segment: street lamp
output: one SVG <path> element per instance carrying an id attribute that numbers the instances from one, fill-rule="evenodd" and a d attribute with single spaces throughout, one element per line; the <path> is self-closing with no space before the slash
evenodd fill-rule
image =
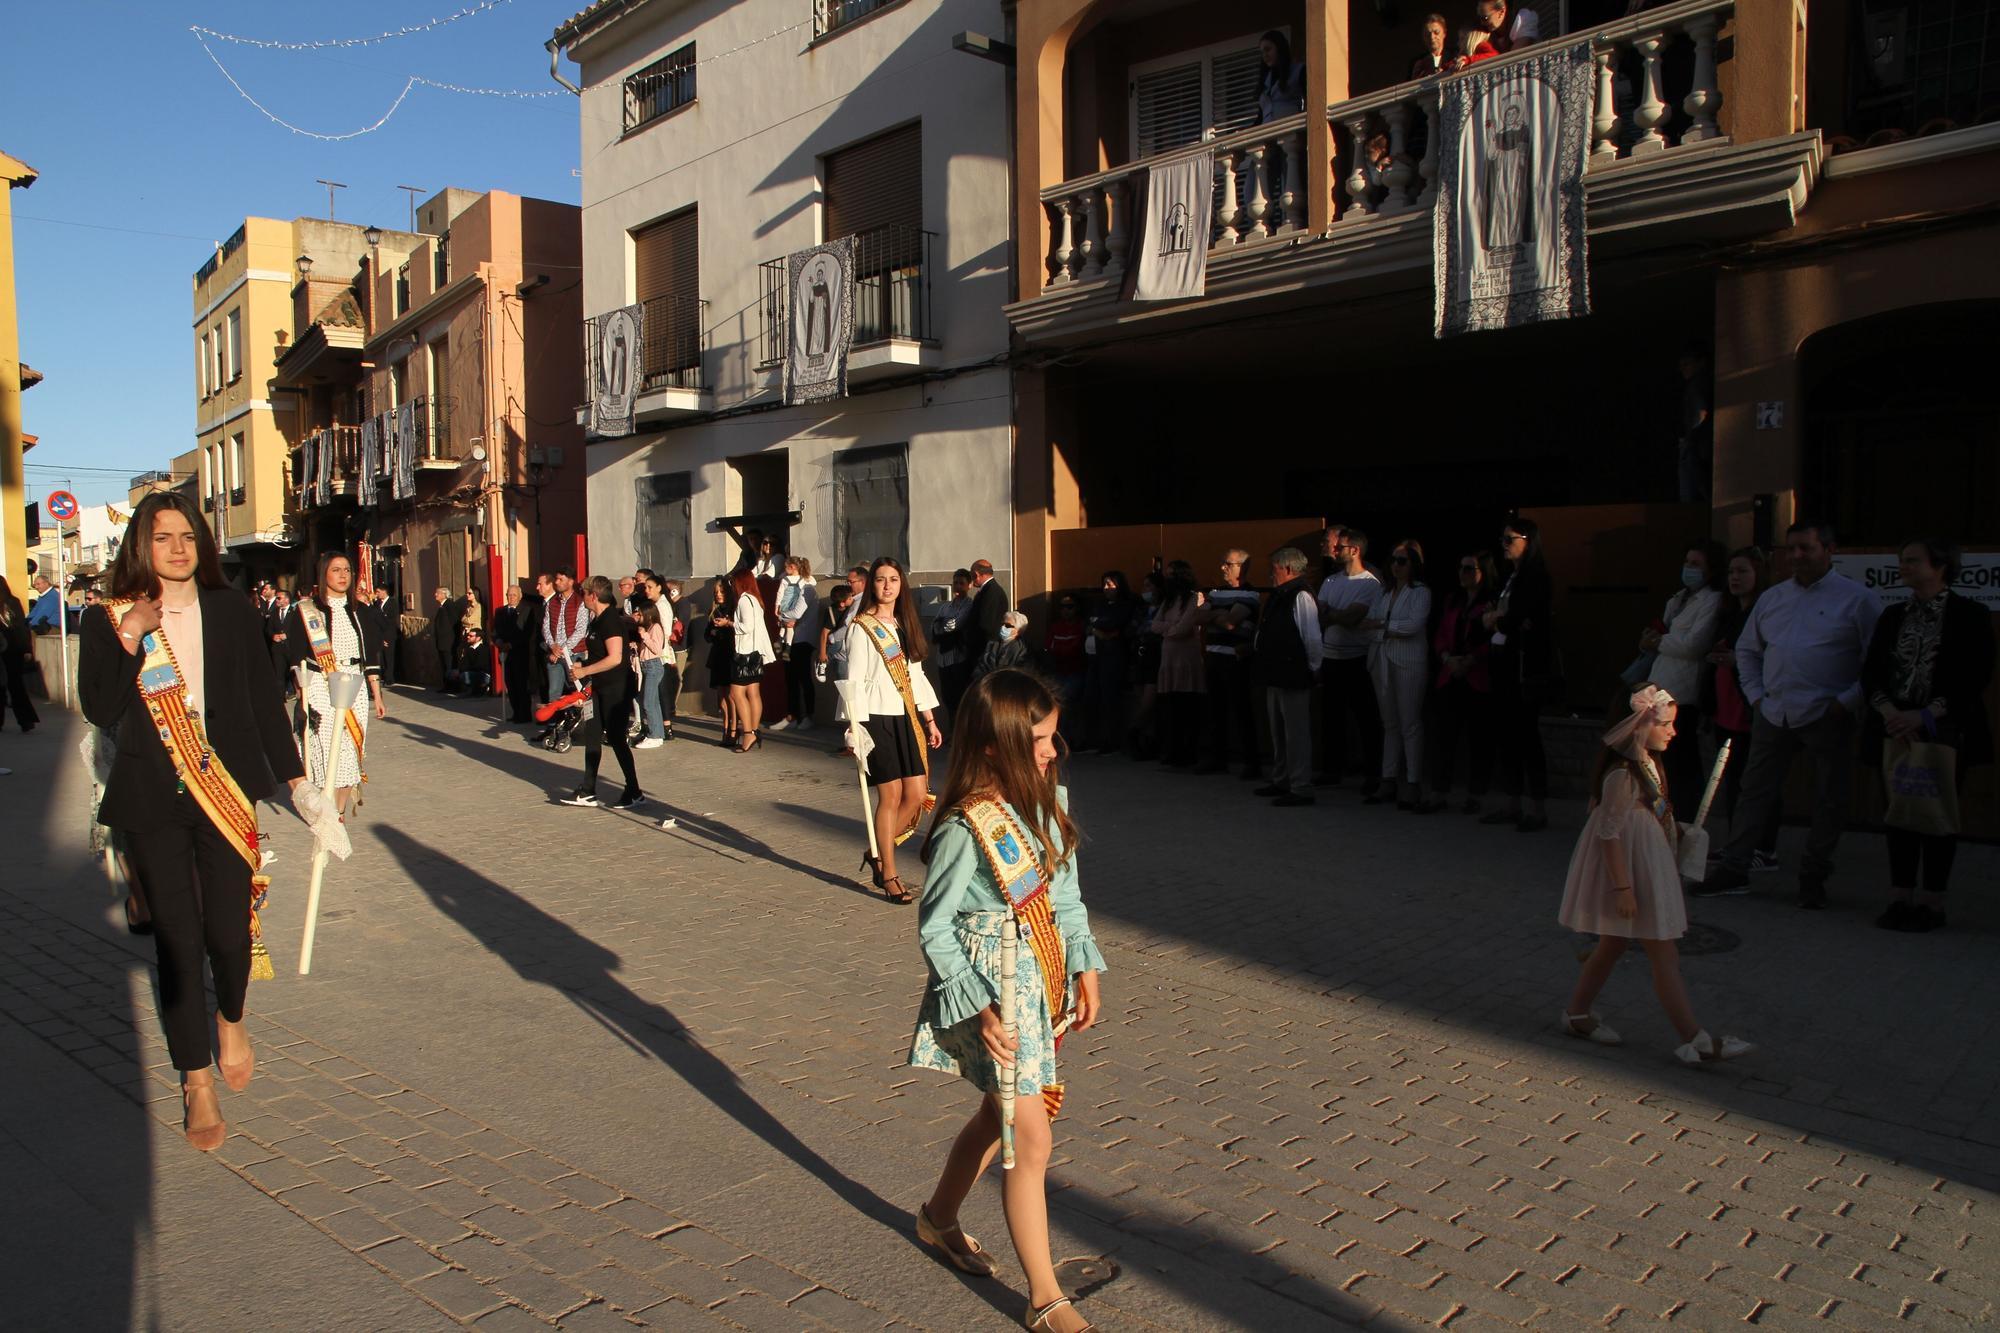
<path id="1" fill-rule="evenodd" d="M 301 280 L 309 279 L 313 266 L 313 260 L 310 255 L 301 253 L 295 261 L 296 268 Z"/>
<path id="2" fill-rule="evenodd" d="M 364 239 L 371 249 L 379 246 L 383 233 L 379 227 L 372 225 L 364 229 Z"/>

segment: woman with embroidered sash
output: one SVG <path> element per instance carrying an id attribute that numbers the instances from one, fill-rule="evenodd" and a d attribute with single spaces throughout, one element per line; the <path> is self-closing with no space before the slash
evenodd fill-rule
<path id="1" fill-rule="evenodd" d="M 1567 1034 L 1599 1044 L 1618 1045 L 1623 1040 L 1591 1010 L 1630 942 L 1640 942 L 1650 964 L 1655 995 L 1682 1043 L 1674 1052 L 1683 1063 L 1698 1064 L 1746 1055 L 1756 1048 L 1734 1037 L 1715 1038 L 1699 1026 L 1680 970 L 1677 944 L 1688 924 L 1678 856 L 1683 829 L 1674 819 L 1667 779 L 1661 758 L 1675 735 L 1678 706 L 1671 694 L 1650 683 L 1630 696 L 1630 714 L 1606 732 L 1595 770 L 1590 812 L 1570 864 L 1558 921 L 1570 929 L 1599 936 L 1593 950 L 1584 961 L 1560 1026 Z"/>
<path id="2" fill-rule="evenodd" d="M 874 884 L 892 902 L 908 904 L 916 900 L 897 874 L 895 848 L 915 834 L 934 802 L 929 793 L 929 751 L 942 747 L 943 737 L 933 717 L 939 701 L 921 664 L 929 654 L 913 592 L 898 561 L 884 556 L 872 564 L 862 606 L 846 628 L 848 675 L 841 692 L 851 723 L 865 731 L 872 747 L 866 757 L 867 782 L 876 797 L 873 818 L 880 858 L 864 852 L 862 867 L 871 870 Z"/>
<path id="3" fill-rule="evenodd" d="M 1064 1095 L 1056 1074 L 1056 1050 L 1065 1031 L 1092 1027 L 1100 1014 L 1099 974 L 1104 968 L 1080 894 L 1076 857 L 1079 836 L 1055 767 L 1063 754 L 1057 700 L 1045 682 L 1021 670 L 1003 669 L 977 680 L 962 700 L 940 806 L 924 853 L 928 868 L 919 915 L 919 936 L 931 976 L 908 1058 L 911 1066 L 959 1074 L 986 1094 L 977 1111 L 958 1134 L 934 1192 L 918 1213 L 917 1235 L 963 1272 L 991 1276 L 995 1265 L 959 1224 L 960 1206 L 1002 1145 L 1001 1065 L 1013 1065 L 1013 1165 L 1002 1180 L 1005 1218 L 1030 1291 L 1025 1325 L 1052 1333 L 1076 1333 L 1091 1327 L 1060 1290 L 1051 1258 L 1044 1179 L 1052 1147 L 1051 1124 Z M 1014 1040 L 1008 1041 L 1001 1012 L 1002 928 L 1010 914 L 1018 927 Z"/>
<path id="4" fill-rule="evenodd" d="M 326 755 L 334 755 L 337 806 L 344 816 L 363 781 L 368 709 L 357 707 L 341 718 L 331 706 L 327 674 L 334 671 L 363 672 L 376 719 L 387 717 L 380 679 L 379 646 L 383 638 L 373 608 L 350 600 L 354 574 L 349 556 L 335 550 L 320 555 L 314 595 L 295 602 L 285 621 L 285 661 L 294 670 L 302 664 L 307 670 L 304 699 L 308 720 L 306 754 L 308 779 L 317 789 L 325 786 Z"/>
<path id="5" fill-rule="evenodd" d="M 312 804 L 283 707 L 260 617 L 251 602 L 224 582 L 213 536 L 193 502 L 176 493 L 154 493 L 138 504 L 111 572 L 111 600 L 85 612 L 77 684 L 87 720 L 116 734 L 116 752 L 97 817 L 122 832 L 153 917 L 162 1020 L 173 1064 L 182 1074 L 185 1134 L 198 1149 L 213 1151 L 227 1135 L 213 1079 L 203 972 L 205 956 L 217 994 L 218 1063 L 231 1089 L 247 1087 L 255 1062 L 242 1012 L 252 970 L 270 975 L 255 913 L 264 886 L 252 878 L 259 860 L 256 804 L 288 784 L 295 803 Z"/>

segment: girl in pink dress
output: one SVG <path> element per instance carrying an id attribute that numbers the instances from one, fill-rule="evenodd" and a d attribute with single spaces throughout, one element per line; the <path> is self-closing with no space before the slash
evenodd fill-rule
<path id="1" fill-rule="evenodd" d="M 1631 941 L 1638 940 L 1647 953 L 1657 998 L 1681 1040 L 1674 1054 L 1684 1063 L 1695 1064 L 1747 1055 L 1755 1046 L 1726 1035 L 1718 1041 L 1698 1024 L 1680 972 L 1677 943 L 1688 927 L 1677 854 L 1682 831 L 1673 818 L 1659 758 L 1675 735 L 1676 700 L 1667 692 L 1649 684 L 1630 696 L 1631 714 L 1607 732 L 1595 771 L 1592 809 L 1571 859 L 1559 921 L 1573 930 L 1600 937 L 1584 963 L 1561 1022 L 1565 1033 L 1604 1045 L 1619 1045 L 1622 1039 L 1590 1008 Z"/>

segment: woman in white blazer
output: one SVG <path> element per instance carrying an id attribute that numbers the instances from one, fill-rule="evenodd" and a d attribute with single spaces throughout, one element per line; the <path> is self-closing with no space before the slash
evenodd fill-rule
<path id="1" fill-rule="evenodd" d="M 736 598 L 733 615 L 734 654 L 730 692 L 739 738 L 733 752 L 740 754 L 762 746 L 758 730 L 762 716 L 762 681 L 765 670 L 775 661 L 775 649 L 771 639 L 764 605 L 755 577 L 747 568 L 738 570 L 730 580 Z"/>
<path id="2" fill-rule="evenodd" d="M 840 688 L 852 731 L 858 729 L 867 735 L 866 776 L 876 800 L 874 819 L 879 862 L 864 853 L 863 866 L 871 869 L 875 885 L 893 902 L 910 903 L 915 898 L 897 876 L 895 845 L 914 834 L 933 801 L 929 791 L 929 751 L 942 747 L 943 737 L 933 717 L 939 702 L 922 663 L 929 653 L 914 595 L 898 562 L 885 556 L 873 562 L 861 609 L 846 628 L 848 675 Z"/>

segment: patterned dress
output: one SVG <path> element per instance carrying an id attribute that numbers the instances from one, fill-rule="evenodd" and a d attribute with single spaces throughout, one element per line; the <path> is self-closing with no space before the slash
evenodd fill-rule
<path id="1" fill-rule="evenodd" d="M 362 761 L 331 703 L 325 674 L 310 670 L 306 677 L 305 702 L 318 720 L 318 727 L 308 736 L 307 755 L 308 781 L 317 788 L 324 788 L 325 757 L 330 751 L 335 753 L 335 786 L 340 789 L 361 784 Z M 341 669 L 359 671 L 363 652 L 344 598 L 330 598 L 327 621 L 333 654 Z M 365 687 L 356 700 L 354 711 L 365 737 L 369 714 L 369 696 Z"/>
<path id="2" fill-rule="evenodd" d="M 1010 910 L 972 829 L 958 810 L 939 822 L 919 909 L 919 937 L 931 974 L 907 1060 L 910 1066 L 957 1074 L 989 1094 L 1000 1091 L 996 1067 L 979 1036 L 979 1013 L 999 999 L 1001 928 Z M 1025 1097 L 1060 1082 L 1056 1068 L 1056 1041 L 1042 977 L 1033 951 L 1024 940 L 1017 953 L 1016 992 L 1018 1003 L 1017 1095 Z M 1050 891 L 1053 911 L 1065 943 L 1069 1004 L 1074 1004 L 1074 976 L 1082 971 L 1105 971 L 1080 894 L 1075 856 L 1056 872 Z M 1017 825 L 1033 836 L 1028 822 L 1009 806 Z M 1066 791 L 1058 794 L 1066 809 Z"/>

